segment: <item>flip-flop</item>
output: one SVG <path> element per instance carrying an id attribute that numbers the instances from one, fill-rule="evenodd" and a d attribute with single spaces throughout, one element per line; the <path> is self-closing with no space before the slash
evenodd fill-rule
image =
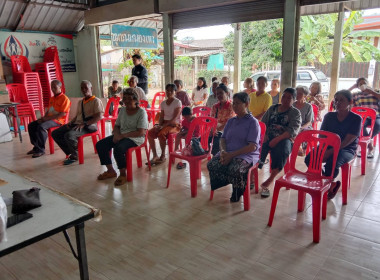
<path id="1" fill-rule="evenodd" d="M 329 200 L 333 199 L 336 195 L 341 185 L 341 182 L 340 181 L 336 181 L 336 184 L 332 191 L 329 191 L 327 195 L 327 196 Z"/>
<path id="2" fill-rule="evenodd" d="M 155 161 L 156 166 L 157 165 L 165 162 L 166 160 L 166 158 L 159 158 L 159 159 Z"/>
<path id="3" fill-rule="evenodd" d="M 158 160 L 159 159 L 153 160 L 154 159 L 150 160 L 150 165 L 152 166 L 156 165 L 156 164 Z M 147 162 L 144 164 L 148 166 L 149 164 L 149 162 Z"/>
<path id="4" fill-rule="evenodd" d="M 75 159 L 71 159 L 69 158 L 63 161 L 63 165 L 70 165 L 78 160 Z"/>
<path id="5" fill-rule="evenodd" d="M 367 158 L 370 159 L 374 158 L 374 151 L 373 150 L 369 152 L 368 151 Z"/>

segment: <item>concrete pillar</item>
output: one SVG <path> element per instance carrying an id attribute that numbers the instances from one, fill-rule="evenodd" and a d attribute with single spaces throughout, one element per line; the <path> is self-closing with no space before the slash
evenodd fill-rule
<path id="1" fill-rule="evenodd" d="M 164 50 L 164 54 L 165 84 L 172 83 L 174 79 L 174 43 L 173 36 L 172 19 L 172 15 L 170 14 L 165 13 L 162 15 L 163 21 L 163 34 Z"/>
<path id="2" fill-rule="evenodd" d="M 330 89 L 329 95 L 328 104 L 330 104 L 338 88 L 339 77 L 340 67 L 341 56 L 342 46 L 342 39 L 344 20 L 344 7 L 343 3 L 340 3 L 340 7 L 339 8 L 340 12 L 338 14 L 338 19 L 335 24 L 335 26 L 333 52 L 331 68 L 331 72 Z"/>
<path id="3" fill-rule="evenodd" d="M 284 9 L 283 31 L 282 52 L 281 75 L 281 83 L 280 87 L 282 92 L 285 88 L 290 87 L 295 87 L 296 85 L 298 53 L 298 36 L 299 32 L 300 12 L 300 0 L 285 0 Z"/>
<path id="4" fill-rule="evenodd" d="M 241 68 L 242 42 L 242 36 L 241 25 L 242 24 L 238 23 L 234 25 L 234 70 L 233 83 L 234 87 L 233 88 L 233 92 L 236 93 L 240 91 L 241 72 Z"/>
<path id="5" fill-rule="evenodd" d="M 79 83 L 83 80 L 88 80 L 92 83 L 93 89 L 93 94 L 98 97 L 103 97 L 103 90 L 101 86 L 101 66 L 99 62 L 98 41 L 97 27 L 93 26 L 85 26 L 85 28 L 79 32 L 74 42 L 77 67 L 78 84 L 74 86 L 75 93 L 73 94 L 70 93 L 69 96 L 76 97 L 82 96 Z"/>

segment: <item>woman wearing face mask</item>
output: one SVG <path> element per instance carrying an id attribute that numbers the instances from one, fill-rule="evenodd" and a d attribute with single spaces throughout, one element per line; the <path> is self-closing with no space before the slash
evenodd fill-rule
<path id="1" fill-rule="evenodd" d="M 349 89 L 352 90 L 356 88 L 361 90 L 360 92 L 353 94 L 353 107 L 365 107 L 373 109 L 378 113 L 376 118 L 371 141 L 368 146 L 367 158 L 373 158 L 374 154 L 373 137 L 380 133 L 380 113 L 379 109 L 380 94 L 376 92 L 371 88 L 369 87 L 369 83 L 367 79 L 363 77 L 356 80 L 356 83 Z M 364 124 L 364 128 L 370 127 L 371 123 L 371 119 L 367 118 Z M 367 129 L 363 129 L 363 135 L 367 136 L 369 135 Z M 360 153 L 357 154 L 360 156 Z"/>
<path id="2" fill-rule="evenodd" d="M 263 116 L 262 120 L 266 125 L 267 128 L 260 156 L 260 163 L 259 168 L 262 168 L 263 163 L 264 163 L 269 152 L 271 153 L 271 170 L 270 177 L 262 183 L 261 197 L 265 198 L 270 196 L 269 188 L 278 174 L 283 168 L 292 149 L 293 143 L 293 138 L 295 138 L 299 131 L 301 124 L 301 114 L 299 110 L 292 106 L 296 99 L 296 90 L 293 88 L 286 88 L 281 97 L 281 104 L 277 104 L 270 107 Z"/>

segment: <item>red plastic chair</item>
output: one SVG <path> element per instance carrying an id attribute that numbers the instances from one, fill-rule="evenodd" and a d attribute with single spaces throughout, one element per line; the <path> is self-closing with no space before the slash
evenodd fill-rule
<path id="1" fill-rule="evenodd" d="M 312 130 L 302 132 L 296 137 L 290 158 L 290 162 L 289 171 L 275 182 L 274 190 L 268 226 L 272 226 L 274 216 L 280 189 L 286 187 L 293 189 L 298 190 L 298 211 L 304 211 L 306 193 L 310 194 L 312 198 L 313 224 L 313 242 L 318 243 L 320 239 L 320 233 L 321 211 L 322 213 L 322 219 L 326 219 L 327 193 L 333 180 L 333 171 L 330 176 L 322 176 L 322 159 L 329 145 L 333 150 L 333 159 L 332 170 L 334 170 L 341 142 L 339 136 L 334 133 L 323 131 L 318 131 Z M 295 165 L 299 148 L 303 142 L 307 142 L 307 145 L 310 145 L 310 163 L 306 172 L 302 172 L 296 169 Z"/>
<path id="2" fill-rule="evenodd" d="M 380 136 L 376 135 L 373 139 L 374 143 L 373 141 L 374 145 L 375 148 L 377 144 L 377 140 L 378 141 L 379 149 L 379 154 L 380 152 Z"/>
<path id="3" fill-rule="evenodd" d="M 148 101 L 144 100 L 140 100 L 139 102 L 139 106 L 142 108 L 143 108 L 147 111 L 148 107 Z M 148 119 L 149 124 L 152 120 L 151 114 L 152 113 L 148 112 L 147 113 Z"/>
<path id="4" fill-rule="evenodd" d="M 376 116 L 376 111 L 373 109 L 368 108 L 364 107 L 352 107 L 352 112 L 356 113 L 362 117 L 362 125 L 361 134 L 359 138 L 359 145 L 361 149 L 361 174 L 365 176 L 366 170 L 366 166 L 367 152 L 368 144 L 370 143 L 372 136 L 373 129 L 375 124 Z M 371 121 L 370 131 L 370 135 L 368 136 L 364 136 L 363 134 L 365 127 L 364 129 L 364 124 L 367 118 L 369 118 L 374 121 Z"/>
<path id="5" fill-rule="evenodd" d="M 96 146 L 97 141 L 101 139 L 102 139 L 101 132 L 99 129 L 99 121 L 97 124 L 98 130 L 92 133 L 89 133 L 78 137 L 78 152 L 79 164 L 83 164 L 84 162 L 84 154 L 83 141 L 85 137 L 91 137 L 92 139 L 95 154 L 97 153 Z M 98 140 L 97 138 L 98 136 Z"/>
<path id="6" fill-rule="evenodd" d="M 23 84 L 14 83 L 6 85 L 6 89 L 7 89 L 10 101 L 12 102 L 21 103 L 17 107 L 18 117 L 23 121 L 24 129 L 27 133 L 27 127 L 30 121 L 35 121 L 36 119 L 35 111 L 33 105 L 29 102 L 25 87 Z M 17 125 L 14 125 L 14 130 L 16 138 L 18 131 Z M 13 123 L 15 124 L 17 120 L 13 112 Z"/>
<path id="7" fill-rule="evenodd" d="M 58 128 L 59 128 L 59 126 L 57 127 L 53 127 L 48 129 L 48 138 L 49 148 L 50 154 L 54 154 L 55 150 L 54 149 L 54 139 L 52 137 L 52 132 Z M 64 124 L 68 124 L 70 109 L 65 116 L 65 120 Z"/>
<path id="8" fill-rule="evenodd" d="M 259 187 L 258 189 L 259 184 L 258 175 L 258 167 L 259 163 L 258 162 L 250 168 L 247 175 L 247 184 L 243 195 L 244 207 L 244 211 L 248 211 L 250 208 L 250 181 L 251 173 L 254 172 L 255 188 L 255 193 L 258 193 Z M 259 121 L 260 129 L 261 129 L 260 140 L 260 153 L 261 151 L 262 145 L 266 131 L 266 126 L 264 122 Z M 210 195 L 210 200 L 212 200 L 214 195 L 214 190 L 211 190 Z"/>
<path id="9" fill-rule="evenodd" d="M 334 105 L 334 100 L 332 100 L 329 107 L 329 112 L 331 112 L 335 110 Z"/>
<path id="10" fill-rule="evenodd" d="M 347 192 L 350 187 L 351 179 L 351 177 L 352 165 L 356 158 L 356 155 L 351 161 L 341 166 L 342 175 L 342 204 L 345 205 L 347 204 Z"/>
<path id="11" fill-rule="evenodd" d="M 117 98 L 111 97 L 108 101 L 105 110 L 105 112 L 102 119 L 100 120 L 101 126 L 101 133 L 102 139 L 105 138 L 105 122 L 107 121 L 111 121 L 112 126 L 112 130 L 116 122 L 118 115 L 118 108 L 120 100 L 120 97 L 115 97 Z M 112 103 L 113 105 L 113 110 L 112 115 L 109 115 L 109 110 Z"/>
<path id="12" fill-rule="evenodd" d="M 319 107 L 314 104 L 312 104 L 313 110 L 314 120 L 312 124 L 313 129 L 316 130 L 318 129 L 318 120 L 317 122 Z"/>
<path id="13" fill-rule="evenodd" d="M 11 61 L 12 73 L 19 73 L 32 72 L 29 62 L 27 58 L 27 57 L 19 55 L 12 55 L 11 57 Z"/>
<path id="14" fill-rule="evenodd" d="M 145 148 L 146 155 L 147 159 L 149 159 L 147 143 L 147 134 L 146 132 L 145 139 L 145 140 L 143 144 L 139 146 L 131 148 L 129 148 L 126 154 L 127 168 L 127 181 L 129 182 L 133 181 L 132 162 L 132 152 L 135 152 L 136 156 L 136 159 L 138 168 L 141 168 L 142 166 L 141 148 Z"/>
<path id="15" fill-rule="evenodd" d="M 190 145 L 193 133 L 196 127 L 199 127 L 200 136 L 201 144 L 204 150 L 208 152 L 206 154 L 198 156 L 186 156 L 182 154 L 182 150 L 178 150 L 170 153 L 169 162 L 173 161 L 177 158 L 188 161 L 190 168 L 191 194 L 192 197 L 196 197 L 197 193 L 197 179 L 199 179 L 201 174 L 201 161 L 208 158 L 211 153 L 212 147 L 212 141 L 209 147 L 208 142 L 209 134 L 216 130 L 217 122 L 216 118 L 206 117 L 200 117 L 195 119 L 191 122 L 189 130 L 185 141 L 186 145 Z M 168 174 L 167 181 L 167 188 L 169 187 L 171 170 L 172 164 L 169 164 Z"/>
<path id="16" fill-rule="evenodd" d="M 147 108 L 146 110 L 151 116 L 153 123 L 155 120 L 156 113 L 157 113 L 161 111 L 161 104 L 164 100 L 166 96 L 165 92 L 157 92 L 154 96 L 152 103 L 151 108 Z"/>
<path id="17" fill-rule="evenodd" d="M 206 116 L 210 116 L 211 114 L 211 108 L 206 106 L 198 106 L 193 108 L 193 114 L 197 117 Z"/>

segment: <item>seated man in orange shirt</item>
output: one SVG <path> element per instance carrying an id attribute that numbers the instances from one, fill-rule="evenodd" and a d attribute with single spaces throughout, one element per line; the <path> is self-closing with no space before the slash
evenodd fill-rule
<path id="1" fill-rule="evenodd" d="M 68 114 L 70 109 L 71 103 L 68 97 L 61 91 L 62 83 L 58 80 L 53 80 L 51 83 L 51 89 L 54 95 L 50 98 L 49 102 L 49 106 L 46 110 L 44 117 L 32 122 L 28 125 L 28 130 L 31 144 L 33 145 L 33 149 L 28 152 L 28 155 L 32 154 L 32 158 L 36 158 L 41 156 L 45 154 L 45 145 L 48 134 L 47 129 L 60 126 L 65 123 L 66 114 Z"/>

